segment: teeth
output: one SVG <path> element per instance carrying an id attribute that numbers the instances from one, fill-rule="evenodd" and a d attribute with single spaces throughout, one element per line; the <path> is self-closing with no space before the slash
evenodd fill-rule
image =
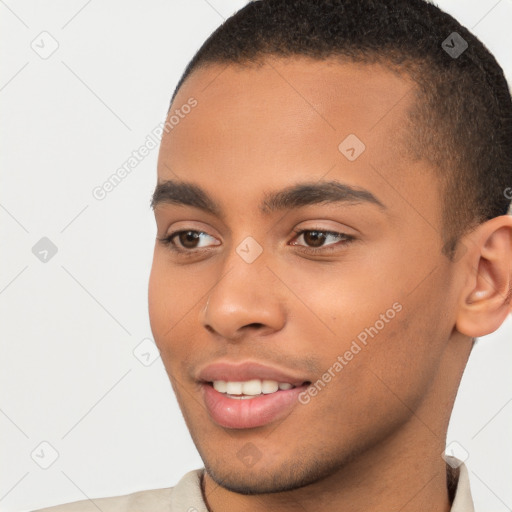
<path id="1" fill-rule="evenodd" d="M 242 394 L 242 382 L 227 382 L 226 385 L 226 392 L 227 394 L 238 395 Z"/>
<path id="2" fill-rule="evenodd" d="M 261 394 L 262 388 L 262 384 L 260 380 L 258 379 L 254 379 L 252 380 L 243 382 L 242 385 L 242 391 L 244 395 L 257 395 Z"/>
<path id="3" fill-rule="evenodd" d="M 227 389 L 227 385 L 226 381 L 216 381 L 212 384 L 214 384 L 214 388 L 219 392 L 224 393 L 226 393 Z"/>
<path id="4" fill-rule="evenodd" d="M 262 394 L 270 394 L 280 390 L 287 390 L 296 387 L 291 384 L 284 382 L 280 383 L 272 380 L 268 380 L 252 379 L 252 380 L 240 382 L 230 381 L 223 381 L 221 380 L 212 382 L 215 390 L 221 393 L 226 393 L 230 395 L 241 395 L 256 396 Z"/>
<path id="5" fill-rule="evenodd" d="M 263 379 L 261 389 L 262 393 L 267 394 L 273 393 L 277 391 L 278 391 L 279 388 L 278 381 L 264 380 Z"/>

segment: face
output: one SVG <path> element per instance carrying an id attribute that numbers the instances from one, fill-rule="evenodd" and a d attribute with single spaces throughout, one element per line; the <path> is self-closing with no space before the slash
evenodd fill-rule
<path id="1" fill-rule="evenodd" d="M 152 331 L 188 427 L 210 477 L 227 488 L 242 493 L 272 492 L 300 487 L 342 470 L 351 461 L 361 459 L 402 431 L 428 402 L 436 375 L 454 325 L 456 294 L 452 265 L 441 252 L 441 194 L 434 173 L 425 162 L 407 160 L 400 140 L 407 130 L 406 113 L 414 100 L 414 84 L 380 66 L 296 59 L 269 59 L 260 67 L 210 66 L 193 73 L 181 88 L 171 108 L 172 128 L 164 135 L 160 149 L 155 214 L 158 232 L 148 293 Z M 442 422 L 430 408 L 423 410 L 423 419 L 435 430 Z M 249 397 L 240 393 L 258 393 L 263 380 L 263 393 Z"/>

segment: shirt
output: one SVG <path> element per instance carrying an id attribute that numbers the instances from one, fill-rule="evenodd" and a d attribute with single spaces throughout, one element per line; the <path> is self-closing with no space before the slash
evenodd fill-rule
<path id="1" fill-rule="evenodd" d="M 98 512 L 98 508 L 103 512 L 209 512 L 202 497 L 201 484 L 201 478 L 204 468 L 193 470 L 185 474 L 174 487 L 142 491 L 122 496 L 79 501 L 38 510 L 37 512 Z M 470 489 L 469 475 L 466 467 L 462 462 L 459 468 L 459 475 L 455 492 L 455 497 L 452 505 L 451 512 L 474 512 L 474 507 Z"/>

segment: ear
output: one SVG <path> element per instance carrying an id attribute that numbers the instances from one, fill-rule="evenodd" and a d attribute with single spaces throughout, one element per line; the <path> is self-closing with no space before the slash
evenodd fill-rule
<path id="1" fill-rule="evenodd" d="M 461 241 L 465 246 L 467 250 L 463 257 L 459 262 L 462 271 L 466 274 L 466 283 L 461 293 L 456 323 L 456 327 L 459 332 L 473 338 L 483 336 L 491 333 L 498 329 L 511 311 L 512 277 L 512 216 L 504 215 L 492 219 L 481 224 Z"/>

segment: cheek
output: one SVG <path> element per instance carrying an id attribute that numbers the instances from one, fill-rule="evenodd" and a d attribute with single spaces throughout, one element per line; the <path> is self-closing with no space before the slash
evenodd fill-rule
<path id="1" fill-rule="evenodd" d="M 168 371 L 173 362 L 186 359 L 187 353 L 194 353 L 197 347 L 193 336 L 199 331 L 200 313 L 206 299 L 206 292 L 213 285 L 202 280 L 200 275 L 183 268 L 172 266 L 161 249 L 156 249 L 149 280 L 148 291 L 148 309 L 151 328 L 155 342 L 161 353 L 163 361 Z"/>
<path id="2" fill-rule="evenodd" d="M 353 408 L 354 420 L 360 412 L 363 424 L 368 410 L 381 409 L 382 414 L 396 402 L 401 408 L 398 396 L 413 409 L 427 391 L 435 375 L 451 331 L 450 313 L 443 310 L 446 276 L 435 273 L 411 294 L 409 283 L 411 275 L 389 273 L 388 279 L 379 278 L 379 269 L 375 264 L 373 274 L 343 271 L 337 274 L 331 270 L 316 274 L 314 278 L 307 273 L 295 269 L 296 275 L 288 274 L 296 285 L 294 290 L 298 296 L 303 297 L 308 309 L 298 303 L 295 307 L 300 343 L 300 352 L 307 354 L 314 347 L 329 388 L 332 392 L 320 393 L 323 397 L 317 401 L 324 404 L 327 413 L 333 401 L 344 404 L 344 410 Z M 420 276 L 427 273 L 421 268 Z"/>
<path id="3" fill-rule="evenodd" d="M 161 249 L 156 249 L 149 280 L 148 295 L 148 301 L 149 313 L 152 326 L 156 331 L 155 335 L 161 338 L 176 324 L 188 314 L 201 296 L 198 286 L 198 279 L 186 271 L 171 265 L 167 260 Z"/>
<path id="4" fill-rule="evenodd" d="M 155 342 L 163 356 L 169 350 L 170 346 L 169 340 L 174 337 L 178 325 L 179 327 L 178 319 L 184 315 L 183 307 L 185 300 L 183 294 L 179 293 L 180 283 L 176 272 L 171 272 L 163 257 L 155 254 L 151 271 L 148 290 L 148 309 L 151 328 Z M 165 364 L 166 358 L 163 359 Z"/>
<path id="5" fill-rule="evenodd" d="M 163 324 L 165 316 L 165 312 L 168 308 L 166 292 L 165 274 L 157 256 L 155 248 L 155 253 L 150 275 L 148 289 L 148 309 L 150 322 L 155 341 L 158 345 L 161 337 L 161 333 L 163 329 Z"/>
<path id="6" fill-rule="evenodd" d="M 400 303 L 402 310 L 372 337 L 368 337 L 364 355 L 361 359 L 361 371 L 369 373 L 372 388 L 378 396 L 381 392 L 383 396 L 381 404 L 405 404 L 414 411 L 427 394 L 435 379 L 451 331 L 448 314 L 442 311 L 432 289 L 428 297 L 417 294 L 403 297 Z M 380 327 L 376 321 L 372 327 Z"/>
<path id="7" fill-rule="evenodd" d="M 293 294 L 283 288 L 282 292 L 290 306 L 291 311 L 295 313 L 298 322 L 303 324 L 304 328 L 316 328 L 318 337 L 320 327 L 327 340 L 350 340 L 365 328 L 372 325 L 400 299 L 400 281 L 393 277 L 388 280 L 383 277 L 385 262 L 367 262 L 349 256 L 341 262 L 334 262 L 327 264 L 310 261 L 303 261 L 279 270 L 279 274 Z M 396 312 L 391 310 L 389 316 L 395 317 Z"/>
<path id="8" fill-rule="evenodd" d="M 429 354 L 430 359 L 425 359 L 425 341 L 417 338 L 422 329 L 416 319 L 410 317 L 405 304 L 403 309 L 383 327 L 373 317 L 368 319 L 366 328 L 353 327 L 354 336 L 343 335 L 322 347 L 322 363 L 324 372 L 314 384 L 318 391 L 310 400 L 310 409 L 304 410 L 308 417 L 323 419 L 315 428 L 322 430 L 321 434 L 316 430 L 307 437 L 314 438 L 322 434 L 327 439 L 336 431 L 340 436 L 340 441 L 333 441 L 334 444 L 350 441 L 353 446 L 374 440 L 389 433 L 408 420 L 413 412 L 418 409 L 435 373 L 435 353 Z"/>

